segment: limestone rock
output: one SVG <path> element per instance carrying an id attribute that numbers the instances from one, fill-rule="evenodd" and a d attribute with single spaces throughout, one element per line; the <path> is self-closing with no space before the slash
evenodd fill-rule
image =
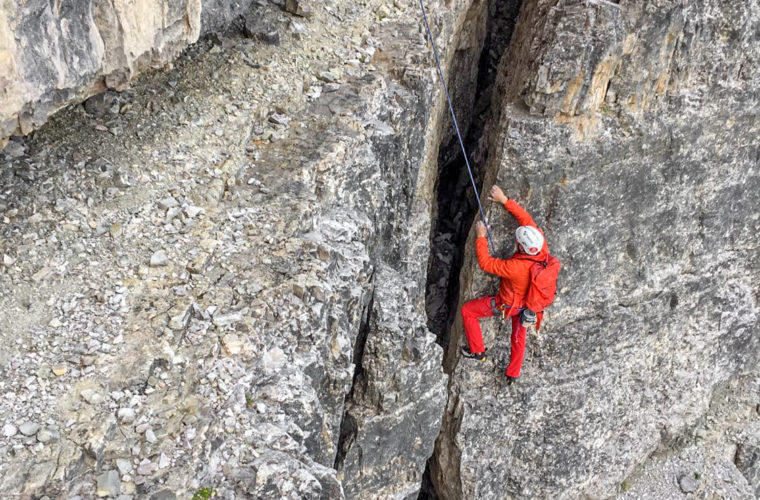
<path id="1" fill-rule="evenodd" d="M 390 498 L 407 498 L 416 496 L 419 491 L 426 461 L 432 451 L 440 426 L 441 412 L 445 399 L 447 377 L 442 373 L 440 348 L 420 317 L 414 311 L 412 305 L 416 290 L 414 283 L 405 281 L 391 269 L 382 268 L 375 271 L 377 282 L 367 320 L 367 337 L 357 359 L 352 360 L 357 365 L 353 391 L 344 418 L 336 467 L 343 476 L 346 496 L 353 498 L 362 498 L 374 495 Z"/>
<path id="2" fill-rule="evenodd" d="M 110 470 L 98 476 L 96 493 L 98 497 L 117 496 L 121 490 L 121 483 L 118 471 L 114 470 Z"/>
<path id="3" fill-rule="evenodd" d="M 150 267 L 162 267 L 167 265 L 169 261 L 169 258 L 163 250 L 158 250 L 151 255 L 150 260 Z"/>
<path id="4" fill-rule="evenodd" d="M 60 376 L 65 375 L 68 369 L 66 365 L 64 364 L 58 364 L 51 367 L 51 371 L 57 376 Z"/>
<path id="5" fill-rule="evenodd" d="M 696 491 L 698 487 L 698 483 L 693 476 L 687 475 L 683 475 L 678 479 L 680 489 L 685 493 L 690 493 Z"/>
<path id="6" fill-rule="evenodd" d="M 119 497 L 318 498 L 408 498 L 438 490 L 439 498 L 607 498 L 642 464 L 658 471 L 655 450 L 705 456 L 692 462 L 669 455 L 663 494 L 634 484 L 625 500 L 681 496 L 678 477 L 704 469 L 698 494 L 727 498 L 751 498 L 752 454 L 730 461 L 740 442 L 750 453 L 757 427 L 757 301 L 757 67 L 757 10 L 749 2 L 541 0 L 521 2 L 432 1 L 429 14 L 479 184 L 500 183 L 534 215 L 563 264 L 559 298 L 546 315 L 540 335 L 530 334 L 524 373 L 514 388 L 501 385 L 509 340 L 493 321 L 482 321 L 491 358 L 475 366 L 459 363 L 456 301 L 495 292 L 498 282 L 479 273 L 468 236 L 475 206 L 429 49 L 413 2 L 316 2 L 310 19 L 285 11 L 286 1 L 213 1 L 131 5 L 53 6 L 12 0 L 0 21 L 0 109 L 15 114 L 8 128 L 31 130 L 63 102 L 80 102 L 92 92 L 118 91 L 118 114 L 106 95 L 101 114 L 70 106 L 24 140 L 23 156 L 0 154 L 0 216 L 5 256 L 0 266 L 0 423 L 40 422 L 35 434 L 0 435 L 0 490 L 13 497 L 97 497 L 99 475 L 118 470 Z M 741 374 L 748 374 L 748 387 L 729 390 L 744 396 L 723 419 L 709 413 L 716 388 Z M 500 207 L 485 203 L 499 258 L 511 254 L 514 227 Z M 215 22 L 221 33 L 186 49 L 171 66 L 164 63 Z M 115 492 L 116 476 L 105 474 L 101 491 Z M 257 39 L 237 33 L 243 14 Z M 441 421 L 429 475 L 422 472 Z M 281 45 L 258 43 L 271 29 Z M 65 362 L 68 372 L 55 377 L 49 368 Z M 133 76 L 147 67 L 163 67 L 132 81 Z"/>
<path id="7" fill-rule="evenodd" d="M 312 17 L 314 14 L 314 9 L 311 4 L 311 0 L 285 0 L 285 9 L 286 11 L 301 17 Z"/>
<path id="8" fill-rule="evenodd" d="M 244 346 L 244 342 L 237 335 L 233 334 L 227 334 L 222 338 L 222 342 L 225 352 L 229 355 L 234 355 L 238 354 L 242 351 Z"/>
<path id="9" fill-rule="evenodd" d="M 201 1 L 173 2 L 168 7 L 150 2 L 141 4 L 118 3 L 95 7 L 87 2 L 63 11 L 26 2 L 13 2 L 4 7 L 0 23 L 4 49 L 0 56 L 0 82 L 5 90 L 0 98 L 0 137 L 27 133 L 44 123 L 48 116 L 65 105 L 107 88 L 123 88 L 134 75 L 150 67 L 158 67 L 177 56 L 180 50 L 197 39 L 200 32 Z"/>
<path id="10" fill-rule="evenodd" d="M 91 388 L 89 388 L 81 391 L 80 395 L 83 400 L 92 405 L 97 405 L 103 402 L 104 398 L 102 394 L 96 390 Z"/>
<path id="11" fill-rule="evenodd" d="M 39 424 L 31 422 L 27 422 L 22 424 L 18 427 L 19 432 L 25 436 L 32 436 L 36 434 L 40 430 L 41 426 Z"/>
<path id="12" fill-rule="evenodd" d="M 120 408 L 117 412 L 117 417 L 120 423 L 125 424 L 131 424 L 135 419 L 135 410 L 131 408 Z"/>
<path id="13" fill-rule="evenodd" d="M 484 321 L 486 344 L 492 355 L 483 367 L 459 361 L 458 347 L 463 337 L 461 319 L 457 318 L 448 344 L 446 365 L 451 374 L 449 401 L 432 466 L 433 481 L 441 498 L 507 496 L 518 497 L 606 497 L 617 491 L 626 474 L 660 446 L 691 437 L 692 431 L 717 386 L 741 374 L 759 362 L 757 296 L 751 292 L 760 278 L 756 265 L 756 209 L 760 204 L 760 179 L 743 145 L 758 131 L 757 98 L 749 91 L 760 79 L 758 70 L 737 72 L 725 81 L 722 72 L 755 59 L 750 34 L 760 26 L 760 14 L 747 6 L 727 8 L 722 2 L 641 4 L 602 2 L 564 2 L 551 0 L 523 3 L 510 47 L 500 63 L 500 113 L 481 142 L 489 145 L 485 178 L 508 189 L 544 229 L 550 250 L 564 262 L 558 299 L 547 312 L 540 334 L 528 334 L 526 361 L 516 386 L 503 385 L 503 371 L 510 352 L 508 334 L 493 321 Z M 471 239 L 467 242 L 459 302 L 495 292 L 498 283 L 478 270 Z M 505 258 L 513 252 L 514 220 L 498 206 L 485 206 L 496 244 L 494 255 Z M 746 25 L 729 42 L 716 44 L 726 26 Z M 718 222 L 728 206 L 739 224 Z"/>
<path id="14" fill-rule="evenodd" d="M 760 496 L 760 440 L 755 436 L 751 441 L 744 443 L 740 443 L 737 447 L 735 459 L 735 463 L 753 489 L 756 496 Z"/>
<path id="15" fill-rule="evenodd" d="M 37 440 L 41 443 L 46 444 L 53 440 L 57 435 L 47 429 L 41 429 L 36 436 Z"/>

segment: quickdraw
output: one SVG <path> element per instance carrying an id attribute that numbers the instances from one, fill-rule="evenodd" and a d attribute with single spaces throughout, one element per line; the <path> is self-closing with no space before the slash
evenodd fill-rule
<path id="1" fill-rule="evenodd" d="M 500 318 L 502 322 L 506 323 L 507 319 L 507 312 L 509 309 L 506 304 L 502 304 L 498 305 L 496 303 L 496 297 L 492 295 L 491 300 L 491 308 L 494 315 Z"/>

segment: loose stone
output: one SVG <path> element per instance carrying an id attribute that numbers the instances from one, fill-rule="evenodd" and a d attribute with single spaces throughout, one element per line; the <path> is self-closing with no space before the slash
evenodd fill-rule
<path id="1" fill-rule="evenodd" d="M 168 258 L 165 252 L 160 250 L 153 253 L 150 259 L 150 267 L 161 267 L 167 265 L 168 261 Z"/>
<path id="2" fill-rule="evenodd" d="M 164 199 L 163 199 L 158 202 L 159 207 L 160 207 L 165 210 L 178 205 L 178 201 L 173 197 L 169 197 Z"/>
<path id="3" fill-rule="evenodd" d="M 123 459 L 119 458 L 121 459 L 116 459 L 116 464 L 118 469 L 122 476 L 129 473 L 133 470 L 133 466 L 131 461 L 127 459 Z"/>
<path id="4" fill-rule="evenodd" d="M 36 434 L 40 429 L 41 427 L 38 423 L 27 422 L 19 426 L 18 430 L 25 436 L 32 436 Z"/>
<path id="5" fill-rule="evenodd" d="M 117 417 L 119 421 L 123 424 L 128 424 L 132 423 L 135 419 L 135 410 L 131 408 L 120 408 L 117 413 Z"/>
<path id="6" fill-rule="evenodd" d="M 304 0 L 285 0 L 285 9 L 286 11 L 301 17 L 311 17 L 315 14 L 313 8 L 310 3 Z"/>
<path id="7" fill-rule="evenodd" d="M 269 117 L 269 121 L 272 123 L 281 125 L 286 126 L 289 124 L 289 117 L 286 116 L 282 114 L 274 113 Z"/>
<path id="8" fill-rule="evenodd" d="M 223 337 L 222 342 L 225 352 L 230 355 L 234 355 L 238 354 L 242 351 L 243 347 L 243 343 L 238 335 L 230 333 Z"/>
<path id="9" fill-rule="evenodd" d="M 92 405 L 97 405 L 103 402 L 104 398 L 102 394 L 93 389 L 86 389 L 81 392 L 81 397 L 87 402 Z"/>
<path id="10" fill-rule="evenodd" d="M 97 479 L 97 488 L 96 493 L 98 497 L 115 496 L 119 494 L 121 490 L 121 483 L 118 471 L 114 470 L 110 470 L 99 475 Z"/>
<path id="11" fill-rule="evenodd" d="M 688 493 L 696 491 L 698 487 L 698 483 L 692 476 L 688 475 L 683 475 L 679 480 L 679 487 L 684 493 Z"/>
<path id="12" fill-rule="evenodd" d="M 149 428 L 149 429 L 146 430 L 145 435 L 147 441 L 151 443 L 156 443 L 158 440 L 153 430 Z"/>
<path id="13" fill-rule="evenodd" d="M 53 439 L 54 435 L 50 430 L 46 429 L 41 429 L 37 434 L 37 440 L 42 443 L 45 444 L 49 442 Z"/>
<path id="14" fill-rule="evenodd" d="M 242 314 L 238 312 L 219 315 L 213 315 L 213 323 L 219 327 L 229 325 L 238 322 L 242 320 Z"/>
<path id="15" fill-rule="evenodd" d="M 148 475 L 154 472 L 156 466 L 152 463 L 148 461 L 149 462 L 143 463 L 141 463 L 137 468 L 137 474 L 142 475 Z"/>
<path id="16" fill-rule="evenodd" d="M 61 376 L 64 375 L 67 371 L 67 365 L 63 364 L 56 364 L 51 367 L 51 372 L 57 376 Z"/>

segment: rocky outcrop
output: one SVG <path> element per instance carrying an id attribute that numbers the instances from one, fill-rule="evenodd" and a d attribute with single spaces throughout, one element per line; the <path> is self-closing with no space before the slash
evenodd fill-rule
<path id="1" fill-rule="evenodd" d="M 218 0 L 105 1 L 97 0 L 57 4 L 42 0 L 25 1 L 13 0 L 0 7 L 0 132 L 0 141 L 12 135 L 27 134 L 44 123 L 50 115 L 65 106 L 108 89 L 123 90 L 136 75 L 150 68 L 159 68 L 174 60 L 185 47 L 197 41 L 201 34 L 229 29 L 233 22 L 249 12 L 251 0 L 236 1 Z"/>
<path id="2" fill-rule="evenodd" d="M 279 30 L 280 46 L 241 37 L 194 46 L 175 62 L 171 71 L 145 75 L 132 90 L 105 95 L 100 103 L 69 108 L 23 142 L 22 154 L 3 159 L 0 201 L 3 234 L 0 315 L 2 339 L 0 423 L 0 487 L 17 496 L 188 498 L 214 491 L 220 498 L 316 498 L 369 497 L 379 488 L 394 498 L 415 495 L 440 424 L 447 380 L 441 369 L 442 351 L 425 328 L 424 288 L 442 101 L 414 17 L 403 4 L 389 12 L 379 1 L 367 6 L 324 5 L 309 18 L 288 14 L 276 5 L 261 8 L 262 22 Z M 456 33 L 468 5 L 460 1 L 437 20 L 444 40 Z"/>
<path id="3" fill-rule="evenodd" d="M 336 465 L 338 477 L 342 480 L 347 498 L 407 498 L 415 496 L 419 490 L 426 460 L 432 454 L 434 442 L 440 428 L 443 403 L 446 397 L 446 377 L 441 375 L 441 349 L 435 342 L 435 338 L 426 328 L 424 318 L 415 308 L 421 295 L 415 283 L 401 281 L 395 272 L 388 269 L 378 269 L 375 278 L 377 287 L 368 312 L 368 333 L 355 375 L 354 387 L 348 400 Z"/>
<path id="4" fill-rule="evenodd" d="M 38 0 L 29 2 L 13 1 L 3 7 L 0 25 L 0 85 L 3 89 L 0 95 L 0 138 L 16 134 L 26 134 L 46 121 L 48 116 L 65 105 L 109 88 L 123 89 L 134 75 L 150 67 L 158 67 L 174 59 L 184 47 L 197 40 L 200 32 L 201 4 L 198 0 L 157 2 L 77 2 L 60 5 Z"/>
<path id="5" fill-rule="evenodd" d="M 430 471 L 441 498 L 522 497 L 570 498 L 612 496 L 629 473 L 660 446 L 687 431 L 704 412 L 716 385 L 756 368 L 760 356 L 757 288 L 759 177 L 755 166 L 758 156 L 757 84 L 759 80 L 753 38 L 760 22 L 757 8 L 712 2 L 672 2 L 540 1 L 524 3 L 508 53 L 503 57 L 495 114 L 486 142 L 490 156 L 485 186 L 497 183 L 528 208 L 546 231 L 551 250 L 564 261 L 559 295 L 539 335 L 529 334 L 527 360 L 520 380 L 514 388 L 503 387 L 502 377 L 509 351 L 507 336 L 491 322 L 485 336 L 493 358 L 482 367 L 460 362 L 456 345 L 461 342 L 461 321 L 457 319 L 448 349 L 446 366 L 451 375 L 449 402 Z M 470 240 L 462 273 L 462 301 L 494 291 L 497 283 L 477 270 Z M 499 206 L 488 208 L 501 256 L 511 253 L 513 223 Z"/>
<path id="6" fill-rule="evenodd" d="M 535 215 L 564 266 L 560 294 L 539 335 L 530 333 L 524 374 L 514 388 L 501 385 L 509 349 L 506 335 L 484 320 L 491 356 L 486 364 L 460 362 L 461 323 L 446 331 L 452 302 L 494 292 L 496 281 L 477 271 L 471 239 L 456 256 L 474 212 L 468 181 L 461 171 L 445 105 L 414 2 L 255 2 L 255 7 L 223 0 L 203 3 L 57 6 L 25 1 L 0 22 L 0 77 L 32 75 L 22 86 L 4 79 L 1 109 L 12 109 L 5 130 L 26 132 L 44 121 L 53 109 L 98 90 L 114 89 L 54 116 L 32 136 L 12 139 L 0 166 L 0 489 L 21 498 L 250 498 L 406 498 L 433 493 L 442 498 L 547 498 L 672 496 L 676 491 L 739 496 L 757 492 L 758 238 L 758 122 L 757 7 L 713 0 L 622 2 L 575 0 L 425 3 L 475 164 L 476 183 L 501 185 Z M 241 9 L 248 38 L 233 34 L 192 45 L 165 72 L 148 72 L 127 90 L 122 85 L 144 68 L 162 65 L 203 32 L 234 24 Z M 500 256 L 510 253 L 513 225 L 500 207 L 487 206 Z M 671 472 L 664 490 L 653 489 L 652 469 Z M 33 20 L 47 18 L 45 37 Z"/>

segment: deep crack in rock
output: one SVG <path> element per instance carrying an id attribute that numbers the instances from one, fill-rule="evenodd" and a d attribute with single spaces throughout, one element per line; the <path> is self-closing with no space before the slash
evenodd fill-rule
<path id="1" fill-rule="evenodd" d="M 459 300 L 460 285 L 459 277 L 464 258 L 466 243 L 473 219 L 479 216 L 476 198 L 458 139 L 447 115 L 443 126 L 449 133 L 443 133 L 438 156 L 439 169 L 436 184 L 436 202 L 431 235 L 431 249 L 428 267 L 426 291 L 426 307 L 428 326 L 444 349 L 450 344 L 449 336 Z M 521 4 L 520 0 L 502 1 L 492 0 L 484 3 L 474 1 L 467 16 L 470 21 L 461 35 L 460 45 L 468 45 L 470 50 L 457 50 L 449 72 L 455 111 L 462 130 L 466 150 L 469 155 L 477 189 L 481 191 L 488 154 L 487 144 L 480 142 L 487 124 L 499 115 L 491 110 L 497 68 L 510 40 Z M 419 498 L 437 498 L 431 474 L 431 457 L 426 466 Z M 479 37 L 479 43 L 463 43 L 467 36 L 467 26 L 471 31 L 470 36 Z M 462 75 L 470 75 L 469 79 L 462 81 Z M 449 439 L 443 435 L 438 439 Z M 474 25 L 477 19 L 481 25 Z M 470 64 L 469 71 L 464 70 Z"/>
<path id="2" fill-rule="evenodd" d="M 357 430 L 357 426 L 355 418 L 348 411 L 350 402 L 352 401 L 357 384 L 363 374 L 363 362 L 364 352 L 368 335 L 369 335 L 372 310 L 374 302 L 374 286 L 363 312 L 359 332 L 354 346 L 352 362 L 355 366 L 351 387 L 346 396 L 344 406 L 344 413 L 340 425 L 340 431 L 336 455 L 333 468 L 339 471 L 342 467 L 347 453 L 355 438 Z"/>

